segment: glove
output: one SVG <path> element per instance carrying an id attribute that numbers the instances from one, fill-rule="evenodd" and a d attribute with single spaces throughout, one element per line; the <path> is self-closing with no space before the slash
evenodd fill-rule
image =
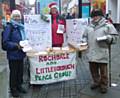
<path id="1" fill-rule="evenodd" d="M 41 17 L 41 19 L 45 21 L 45 22 L 49 22 L 49 21 L 48 17 L 42 14 Z"/>
<path id="2" fill-rule="evenodd" d="M 107 35 L 106 43 L 107 42 L 109 44 L 111 44 L 113 40 L 113 37 L 111 35 Z"/>
<path id="3" fill-rule="evenodd" d="M 18 49 L 20 50 L 24 47 L 22 47 L 18 44 L 16 44 Z"/>

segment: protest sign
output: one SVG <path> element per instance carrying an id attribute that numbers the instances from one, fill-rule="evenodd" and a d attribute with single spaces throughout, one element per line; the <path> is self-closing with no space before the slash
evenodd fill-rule
<path id="1" fill-rule="evenodd" d="M 28 40 L 30 45 L 32 46 L 33 50 L 39 51 L 44 50 L 49 47 L 52 47 L 52 40 L 51 25 L 51 17 L 52 16 L 48 15 L 47 16 L 49 20 L 49 22 L 47 22 L 43 20 L 42 20 L 40 15 L 25 15 L 24 17 L 24 21 L 25 29 L 27 40 Z"/>
<path id="2" fill-rule="evenodd" d="M 69 44 L 70 43 L 72 42 L 73 43 L 78 43 L 76 44 L 81 43 L 82 36 L 86 27 L 88 24 L 88 18 L 83 18 L 81 19 L 73 19 L 69 20 L 69 18 L 66 22 L 66 30 L 68 38 L 67 40 Z"/>

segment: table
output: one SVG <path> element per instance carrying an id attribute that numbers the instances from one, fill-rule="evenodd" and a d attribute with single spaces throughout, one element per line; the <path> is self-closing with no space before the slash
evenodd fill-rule
<path id="1" fill-rule="evenodd" d="M 31 52 L 27 53 L 28 59 L 29 57 L 30 65 L 30 83 L 33 84 L 46 84 L 58 82 L 63 81 L 74 79 L 76 78 L 76 49 L 72 48 L 69 48 L 69 50 L 65 50 L 61 48 L 62 49 L 53 49 L 48 51 L 38 52 Z M 82 51 L 86 49 L 86 47 L 81 47 L 81 50 L 79 51 Z"/>

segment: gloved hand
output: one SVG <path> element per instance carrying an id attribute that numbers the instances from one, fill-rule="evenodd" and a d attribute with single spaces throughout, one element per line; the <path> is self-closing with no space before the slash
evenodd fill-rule
<path id="1" fill-rule="evenodd" d="M 24 47 L 22 47 L 18 44 L 16 44 L 18 49 L 20 50 Z"/>
<path id="2" fill-rule="evenodd" d="M 46 22 L 50 22 L 50 21 L 47 16 L 46 16 L 42 14 L 41 15 L 41 19 L 45 21 Z"/>
<path id="3" fill-rule="evenodd" d="M 111 44 L 113 40 L 113 37 L 110 35 L 105 36 L 107 37 L 106 42 L 109 44 Z"/>

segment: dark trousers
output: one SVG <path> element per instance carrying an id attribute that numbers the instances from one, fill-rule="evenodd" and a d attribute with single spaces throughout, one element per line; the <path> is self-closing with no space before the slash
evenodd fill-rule
<path id="1" fill-rule="evenodd" d="M 96 84 L 100 85 L 101 88 L 106 88 L 108 85 L 108 76 L 107 63 L 99 63 L 93 62 L 89 62 L 91 74 L 93 79 L 94 84 Z"/>
<path id="2" fill-rule="evenodd" d="M 9 60 L 9 65 L 10 73 L 9 80 L 10 90 L 12 91 L 17 90 L 18 87 L 21 86 L 22 82 L 23 84 L 23 60 Z"/>
<path id="3" fill-rule="evenodd" d="M 62 47 L 62 44 L 55 44 L 57 45 L 52 45 L 52 47 Z"/>

